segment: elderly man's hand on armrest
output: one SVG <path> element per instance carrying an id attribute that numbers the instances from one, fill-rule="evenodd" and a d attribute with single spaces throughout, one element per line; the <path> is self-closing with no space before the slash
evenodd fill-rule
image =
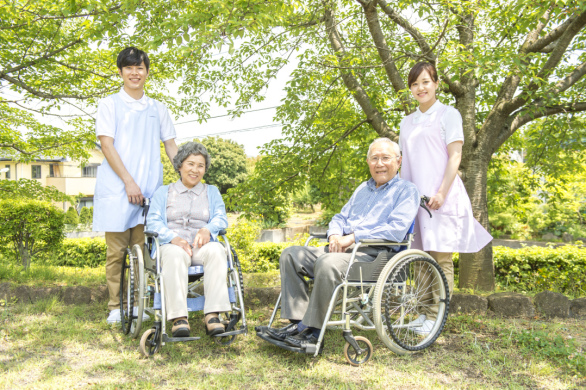
<path id="1" fill-rule="evenodd" d="M 329 238 L 329 253 L 340 253 L 344 252 L 349 246 L 355 243 L 355 237 L 353 233 L 345 236 L 335 235 L 331 235 Z"/>

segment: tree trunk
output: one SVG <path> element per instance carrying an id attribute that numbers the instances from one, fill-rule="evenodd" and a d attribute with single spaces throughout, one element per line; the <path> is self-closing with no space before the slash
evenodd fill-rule
<path id="1" fill-rule="evenodd" d="M 30 266 L 30 262 L 31 258 L 30 254 L 28 250 L 24 245 L 23 243 L 19 243 L 18 248 L 18 252 L 22 262 L 23 268 L 26 270 L 28 270 Z"/>
<path id="2" fill-rule="evenodd" d="M 490 156 L 487 158 L 481 150 L 476 150 L 474 154 L 468 156 L 469 158 L 462 164 L 465 168 L 463 175 L 464 183 L 472 204 L 474 216 L 485 229 L 489 231 L 489 226 L 487 200 L 487 173 Z M 476 290 L 489 291 L 493 291 L 495 286 L 494 275 L 494 268 L 492 256 L 492 243 L 488 243 L 480 252 L 472 253 L 460 254 L 459 271 L 459 288 L 471 288 Z"/>

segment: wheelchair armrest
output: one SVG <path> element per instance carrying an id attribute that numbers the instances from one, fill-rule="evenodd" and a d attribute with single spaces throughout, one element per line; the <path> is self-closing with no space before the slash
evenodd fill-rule
<path id="1" fill-rule="evenodd" d="M 318 239 L 327 239 L 327 233 L 312 233 L 314 234 L 310 234 L 310 237 Z"/>
<path id="2" fill-rule="evenodd" d="M 227 233 L 225 229 L 223 229 L 218 232 L 218 236 L 223 236 L 227 234 L 225 233 Z"/>
<path id="3" fill-rule="evenodd" d="M 155 238 L 158 237 L 158 233 L 153 231 L 146 231 L 144 232 L 145 236 L 150 238 L 155 237 Z"/>
<path id="4" fill-rule="evenodd" d="M 358 241 L 363 245 L 361 246 L 393 246 L 404 245 L 408 245 L 408 241 L 401 242 L 397 242 L 388 240 L 370 239 L 362 239 Z"/>

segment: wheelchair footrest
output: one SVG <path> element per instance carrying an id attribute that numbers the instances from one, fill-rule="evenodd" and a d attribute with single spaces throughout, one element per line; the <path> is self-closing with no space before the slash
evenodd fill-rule
<path id="1" fill-rule="evenodd" d="M 167 335 L 163 335 L 162 341 L 165 342 L 183 342 L 199 340 L 201 338 L 199 337 L 168 337 Z"/>
<path id="2" fill-rule="evenodd" d="M 307 345 L 307 348 L 300 348 L 294 347 L 286 343 L 286 342 L 274 339 L 264 332 L 257 332 L 257 336 L 262 339 L 272 344 L 289 351 L 306 354 L 315 354 L 316 346 L 312 344 Z"/>
<path id="3" fill-rule="evenodd" d="M 221 333 L 221 334 L 214 335 L 214 337 L 224 337 L 236 335 L 243 334 L 247 332 L 247 329 L 244 327 L 240 328 L 242 329 Z"/>

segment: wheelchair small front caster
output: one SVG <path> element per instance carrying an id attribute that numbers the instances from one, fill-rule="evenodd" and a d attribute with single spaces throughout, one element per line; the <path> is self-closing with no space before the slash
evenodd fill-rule
<path id="1" fill-rule="evenodd" d="M 344 355 L 346 359 L 350 364 L 354 366 L 358 366 L 365 363 L 369 360 L 372 355 L 373 350 L 373 346 L 367 338 L 360 336 L 354 338 L 358 346 L 362 350 L 360 354 L 358 352 L 349 342 L 346 342 L 344 349 Z"/>
<path id="2" fill-rule="evenodd" d="M 158 350 L 161 344 L 161 335 L 159 331 L 155 328 L 151 328 L 146 331 L 141 338 L 140 343 L 140 351 L 147 357 L 154 355 Z"/>

